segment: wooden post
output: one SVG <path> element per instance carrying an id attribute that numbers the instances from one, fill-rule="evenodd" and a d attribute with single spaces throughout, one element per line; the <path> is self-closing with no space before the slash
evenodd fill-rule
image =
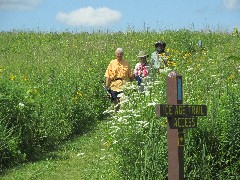
<path id="1" fill-rule="evenodd" d="M 168 179 L 171 180 L 183 180 L 184 178 L 184 135 L 183 130 L 182 128 L 178 129 L 172 129 L 168 126 L 167 134 L 168 142 Z M 174 71 L 168 75 L 166 79 L 167 93 L 167 104 L 170 105 L 174 105 L 181 104 L 183 103 L 182 88 L 182 76 L 176 73 L 178 72 Z M 168 117 L 169 124 L 173 123 L 174 117 Z"/>
<path id="2" fill-rule="evenodd" d="M 167 104 L 156 104 L 156 117 L 168 117 L 168 128 L 167 132 L 168 144 L 168 180 L 184 180 L 184 143 L 185 141 L 183 128 L 192 128 L 197 127 L 197 116 L 207 116 L 207 105 L 183 105 L 182 79 L 182 76 L 175 71 L 169 73 L 166 79 L 167 91 Z"/>

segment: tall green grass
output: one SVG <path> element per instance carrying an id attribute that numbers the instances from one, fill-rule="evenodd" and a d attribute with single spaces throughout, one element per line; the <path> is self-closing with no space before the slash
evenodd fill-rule
<path id="1" fill-rule="evenodd" d="M 154 51 L 154 43 L 161 39 L 165 41 L 173 63 L 169 68 L 177 71 L 183 76 L 184 104 L 206 104 L 208 108 L 208 116 L 204 118 L 198 118 L 198 128 L 185 130 L 186 137 L 185 150 L 185 176 L 189 179 L 230 179 L 239 178 L 240 167 L 239 154 L 240 131 L 239 114 L 240 93 L 239 82 L 240 61 L 239 38 L 239 33 L 230 34 L 219 32 L 204 33 L 185 30 L 175 31 L 151 32 L 147 31 L 139 32 L 130 31 L 125 33 L 82 33 L 78 34 L 64 33 L 5 32 L 0 32 L 0 41 L 4 43 L 0 47 L 0 103 L 1 107 L 0 120 L 0 163 L 1 169 L 24 161 L 36 159 L 43 153 L 56 146 L 63 141 L 87 130 L 99 120 L 104 119 L 105 114 L 112 109 L 101 87 L 101 80 L 104 80 L 104 74 L 109 61 L 115 57 L 114 52 L 117 47 L 124 47 L 126 57 L 133 68 L 138 59 L 135 57 L 140 50 L 144 50 L 149 54 Z M 168 71 L 166 70 L 161 73 L 153 74 L 146 80 L 145 92 L 139 92 L 135 82 L 131 83 L 125 91 L 125 97 L 120 112 L 113 115 L 106 130 L 109 132 L 108 143 L 111 149 L 119 159 L 119 171 L 124 179 L 163 179 L 167 177 L 167 155 L 166 118 L 155 118 L 155 103 L 166 103 L 166 88 L 165 79 Z M 203 47 L 198 47 L 198 40 L 203 41 Z"/>
<path id="2" fill-rule="evenodd" d="M 239 142 L 240 138 L 239 133 L 239 117 L 238 113 L 240 109 L 239 104 L 239 66 L 240 62 L 239 55 L 239 36 L 221 33 L 214 33 L 206 34 L 197 32 L 183 31 L 178 32 L 166 32 L 161 34 L 161 38 L 168 42 L 172 58 L 176 63 L 176 67 L 170 68 L 177 71 L 183 76 L 184 104 L 206 104 L 208 107 L 208 118 L 198 118 L 198 127 L 194 129 L 186 129 L 185 162 L 185 177 L 189 179 L 235 179 L 239 178 Z M 167 176 L 167 161 L 166 118 L 155 119 L 155 104 L 160 103 L 166 103 L 166 86 L 165 81 L 167 72 L 163 70 L 162 74 L 152 75 L 146 84 L 146 90 L 143 92 L 138 92 L 138 87 L 132 87 L 133 93 L 129 93 L 124 102 L 122 107 L 122 111 L 116 115 L 110 123 L 109 128 L 110 140 L 113 151 L 120 155 L 122 160 L 119 165 L 123 176 L 132 179 L 165 179 Z M 198 47 L 197 42 L 203 40 L 203 47 Z M 156 78 L 152 82 L 151 78 Z"/>

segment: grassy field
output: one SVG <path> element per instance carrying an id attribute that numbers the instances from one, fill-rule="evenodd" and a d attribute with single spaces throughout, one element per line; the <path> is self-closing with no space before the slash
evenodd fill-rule
<path id="1" fill-rule="evenodd" d="M 106 141 L 106 132 L 105 130 L 107 125 L 106 120 L 98 124 L 92 131 L 87 133 L 82 136 L 78 137 L 59 146 L 57 150 L 52 151 L 43 155 L 41 159 L 37 161 L 22 164 L 8 171 L 7 171 L 5 175 L 0 178 L 3 180 L 13 180 L 20 179 L 24 180 L 29 179 L 44 179 L 48 180 L 59 179 L 69 179 L 73 180 L 86 179 L 122 179 L 119 177 L 118 170 L 116 160 L 117 160 L 109 150 Z"/>
<path id="2" fill-rule="evenodd" d="M 240 35 L 236 28 L 232 33 L 216 32 L 196 32 L 187 30 L 155 32 L 144 31 L 140 32 L 129 31 L 124 33 L 107 33 L 103 32 L 74 34 L 68 33 L 0 32 L 0 39 L 2 43 L 0 50 L 0 103 L 1 107 L 0 120 L 0 163 L 2 178 L 17 179 L 74 179 L 78 176 L 84 179 L 114 178 L 133 179 L 165 179 L 167 175 L 167 159 L 166 118 L 156 118 L 155 111 L 155 104 L 166 104 L 166 76 L 172 69 L 177 71 L 183 76 L 183 94 L 184 104 L 206 104 L 208 108 L 208 117 L 198 118 L 198 128 L 185 130 L 185 176 L 189 179 L 238 179 L 240 175 L 240 133 L 240 88 L 239 83 L 240 61 Z M 154 50 L 154 43 L 161 39 L 167 43 L 167 51 L 170 55 L 171 63 L 159 73 L 152 73 L 145 83 L 145 92 L 139 92 L 135 81 L 126 86 L 124 99 L 120 112 L 116 114 L 112 113 L 113 108 L 107 99 L 101 86 L 105 71 L 110 60 L 115 58 L 114 52 L 117 47 L 124 47 L 125 57 L 133 68 L 138 60 L 136 56 L 140 50 L 144 50 L 150 55 Z M 202 48 L 197 45 L 200 39 L 203 44 Z"/>

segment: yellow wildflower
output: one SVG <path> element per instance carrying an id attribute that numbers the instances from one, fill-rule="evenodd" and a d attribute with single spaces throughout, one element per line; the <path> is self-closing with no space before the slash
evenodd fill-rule
<path id="1" fill-rule="evenodd" d="M 76 94 L 77 95 L 82 97 L 82 95 L 80 91 L 77 91 Z"/>
<path id="2" fill-rule="evenodd" d="M 163 53 L 159 54 L 160 57 L 164 57 L 165 55 L 165 53 Z"/>
<path id="3" fill-rule="evenodd" d="M 232 73 L 228 78 L 228 80 L 231 80 L 235 78 L 235 77 Z"/>
<path id="4" fill-rule="evenodd" d="M 109 147 L 110 146 L 110 142 L 106 141 L 107 142 L 104 142 L 105 147 Z"/>
<path id="5" fill-rule="evenodd" d="M 188 57 L 192 55 L 189 53 L 187 53 L 183 56 Z"/>
<path id="6" fill-rule="evenodd" d="M 78 99 L 78 96 L 75 95 L 72 99 L 75 101 L 79 100 Z"/>
<path id="7" fill-rule="evenodd" d="M 23 75 L 22 78 L 25 82 L 26 81 L 28 80 L 27 76 Z"/>
<path id="8" fill-rule="evenodd" d="M 16 75 L 15 77 L 12 73 L 10 76 L 10 80 L 14 81 L 16 79 Z"/>
<path id="9" fill-rule="evenodd" d="M 206 51 L 202 50 L 202 54 L 206 55 L 208 53 Z"/>
<path id="10" fill-rule="evenodd" d="M 34 94 L 38 94 L 38 92 L 37 88 L 34 88 L 33 91 Z"/>
<path id="11" fill-rule="evenodd" d="M 171 66 L 175 67 L 176 66 L 176 62 L 172 61 L 168 61 L 168 65 Z"/>
<path id="12" fill-rule="evenodd" d="M 166 118 L 165 120 L 161 122 L 161 126 L 164 127 L 165 127 L 168 122 L 168 120 Z"/>

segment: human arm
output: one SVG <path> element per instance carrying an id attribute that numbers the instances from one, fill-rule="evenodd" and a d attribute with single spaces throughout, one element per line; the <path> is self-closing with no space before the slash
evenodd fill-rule
<path id="1" fill-rule="evenodd" d="M 128 71 L 129 80 L 132 82 L 134 80 L 135 74 L 134 72 L 135 70 L 136 69 L 132 70 L 129 65 L 129 73 Z"/>

